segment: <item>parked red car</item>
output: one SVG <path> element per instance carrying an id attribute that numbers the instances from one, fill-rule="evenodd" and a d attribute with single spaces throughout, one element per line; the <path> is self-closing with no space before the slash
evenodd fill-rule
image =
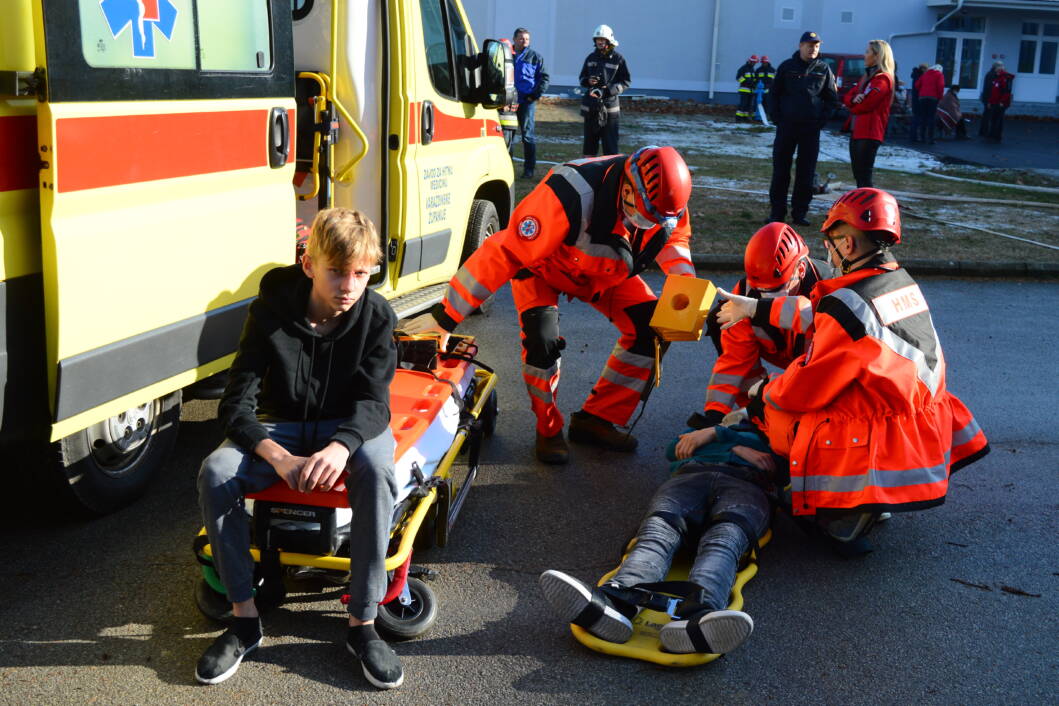
<path id="1" fill-rule="evenodd" d="M 836 111 L 836 116 L 844 116 L 847 112 L 842 102 L 845 96 L 856 84 L 864 74 L 865 68 L 863 55 L 857 54 L 843 54 L 821 53 L 819 58 L 828 64 L 836 78 L 840 104 Z"/>

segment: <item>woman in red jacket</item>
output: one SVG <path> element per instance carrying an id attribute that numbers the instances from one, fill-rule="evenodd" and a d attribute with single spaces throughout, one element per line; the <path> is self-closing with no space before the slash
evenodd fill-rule
<path id="1" fill-rule="evenodd" d="M 919 125 L 919 134 L 913 137 L 913 141 L 922 141 L 934 145 L 937 106 L 944 93 L 945 80 L 942 72 L 944 68 L 939 64 L 935 64 L 922 75 L 916 82 L 921 119 Z"/>
<path id="2" fill-rule="evenodd" d="M 881 38 L 869 41 L 864 54 L 866 72 L 854 89 L 846 94 L 844 101 L 853 117 L 853 126 L 849 147 L 853 175 L 858 187 L 871 187 L 874 162 L 878 148 L 884 138 L 889 118 L 894 90 L 894 61 L 890 45 Z"/>

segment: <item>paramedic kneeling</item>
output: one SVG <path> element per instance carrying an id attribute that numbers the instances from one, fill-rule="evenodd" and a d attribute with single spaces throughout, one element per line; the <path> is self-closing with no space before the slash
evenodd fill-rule
<path id="1" fill-rule="evenodd" d="M 382 254 L 372 221 L 357 211 L 338 208 L 321 211 L 314 221 L 308 247 L 301 264 L 273 269 L 263 277 L 258 298 L 252 302 L 218 413 L 228 439 L 203 462 L 198 481 L 203 519 L 212 549 L 214 564 L 233 606 L 233 623 L 200 658 L 195 675 L 200 683 L 217 684 L 233 675 L 244 657 L 261 644 L 262 628 L 252 589 L 254 563 L 250 555 L 248 519 L 243 507 L 244 495 L 267 488 L 280 480 L 303 492 L 332 489 L 345 471 L 352 517 L 350 550 L 349 625 L 346 647 L 361 664 L 364 675 L 378 689 L 399 687 L 404 676 L 396 654 L 375 632 L 373 623 L 387 584 L 385 560 L 396 493 L 393 435 L 390 430 L 389 386 L 395 372 L 394 313 L 383 297 L 365 287 Z"/>
<path id="2" fill-rule="evenodd" d="M 724 654 L 741 645 L 753 631 L 753 621 L 744 611 L 727 610 L 740 559 L 768 529 L 772 477 L 783 464 L 781 459 L 774 457 L 741 410 L 725 417 L 723 424 L 683 433 L 666 450 L 676 473 L 656 491 L 632 547 L 614 576 L 601 587 L 592 587 L 567 574 L 549 569 L 538 578 L 544 595 L 562 619 L 578 625 L 602 640 L 623 643 L 632 637 L 632 620 L 640 607 L 653 599 L 650 585 L 665 580 L 675 552 L 683 543 L 698 544 L 682 600 L 676 602 L 672 621 L 661 628 L 659 639 L 667 652 Z"/>
<path id="3" fill-rule="evenodd" d="M 927 302 L 915 281 L 895 260 L 888 249 L 901 241 L 899 207 L 892 194 L 873 188 L 858 188 L 842 196 L 832 207 L 822 229 L 830 261 L 843 274 L 816 284 L 808 300 L 800 297 L 758 300 L 721 293 L 731 300 L 723 306 L 718 319 L 727 326 L 748 315 L 755 325 L 765 321 L 787 328 L 808 328 L 807 351 L 775 378 L 751 391 L 750 412 L 768 436 L 772 450 L 789 459 L 793 514 L 837 519 L 826 528 L 833 538 L 851 542 L 867 531 L 880 512 L 921 510 L 944 503 L 950 473 L 988 453 L 987 438 L 963 403 L 946 389 L 946 365 Z"/>

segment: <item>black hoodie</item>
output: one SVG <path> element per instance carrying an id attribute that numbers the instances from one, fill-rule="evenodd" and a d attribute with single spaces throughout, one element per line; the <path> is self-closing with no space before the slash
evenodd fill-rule
<path id="1" fill-rule="evenodd" d="M 303 435 L 308 444 L 315 440 L 315 422 L 324 419 L 343 419 L 331 438 L 355 452 L 364 441 L 380 435 L 390 422 L 389 386 L 395 373 L 396 351 L 392 333 L 397 319 L 387 300 L 369 288 L 350 310 L 342 315 L 335 330 L 320 336 L 310 327 L 306 314 L 312 283 L 298 264 L 271 270 L 262 279 L 258 298 L 252 302 L 218 413 L 229 439 L 251 454 L 258 443 L 269 436 L 257 415 L 279 420 L 304 422 Z"/>

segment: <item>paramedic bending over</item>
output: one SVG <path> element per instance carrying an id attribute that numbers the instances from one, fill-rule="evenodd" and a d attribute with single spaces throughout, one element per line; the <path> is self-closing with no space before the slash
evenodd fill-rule
<path id="1" fill-rule="evenodd" d="M 359 212 L 338 208 L 321 211 L 314 221 L 308 247 L 301 264 L 273 269 L 262 278 L 259 296 L 252 302 L 218 413 L 228 437 L 202 464 L 198 481 L 201 508 L 217 571 L 233 606 L 233 624 L 203 653 L 196 670 L 197 681 L 211 685 L 232 677 L 244 657 L 262 644 L 262 628 L 252 589 L 254 563 L 250 554 L 248 521 L 243 506 L 244 495 L 265 489 L 281 480 L 298 491 L 331 490 L 348 469 L 347 485 L 352 516 L 350 551 L 349 622 L 346 645 L 370 683 L 383 690 L 400 686 L 404 676 L 396 654 L 375 632 L 373 623 L 387 584 L 385 560 L 396 493 L 394 469 L 395 442 L 390 429 L 389 385 L 395 374 L 394 314 L 388 302 L 365 285 L 382 255 L 374 224 Z"/>

